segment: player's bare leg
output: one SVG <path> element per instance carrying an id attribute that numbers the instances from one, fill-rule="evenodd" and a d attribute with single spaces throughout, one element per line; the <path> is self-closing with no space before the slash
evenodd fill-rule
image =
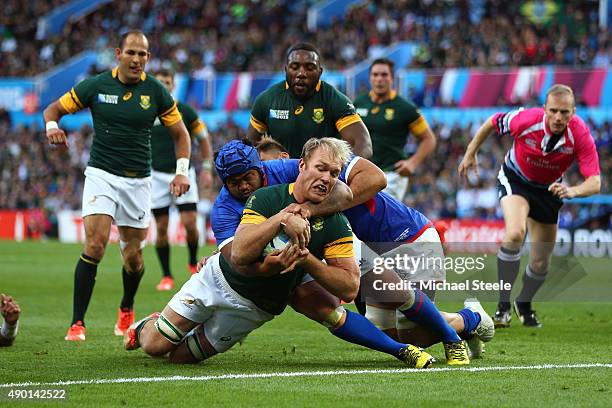
<path id="1" fill-rule="evenodd" d="M 524 197 L 517 195 L 509 195 L 502 198 L 500 202 L 503 212 L 505 227 L 503 241 L 497 255 L 498 281 L 510 282 L 513 286 L 519 271 L 520 263 L 520 250 L 526 235 L 527 229 L 527 219 L 529 212 L 529 205 L 527 201 Z M 510 306 L 510 302 L 511 290 L 501 290 L 499 294 L 499 299 L 497 309 L 494 316 L 495 328 L 509 327 L 511 321 Z"/>
<path id="2" fill-rule="evenodd" d="M 199 232 L 197 228 L 197 211 L 181 211 L 180 214 L 181 221 L 186 231 L 187 247 L 188 245 L 189 255 L 188 268 L 192 274 L 197 272 L 197 250 L 199 243 Z"/>
<path id="3" fill-rule="evenodd" d="M 70 341 L 81 341 L 85 340 L 85 316 L 94 288 L 98 265 L 104 255 L 110 234 L 112 220 L 111 216 L 103 214 L 88 215 L 84 217 L 83 221 L 85 232 L 85 243 L 83 252 L 80 257 L 75 270 L 73 297 L 73 313 L 71 325 L 64 339 Z"/>
<path id="4" fill-rule="evenodd" d="M 529 218 L 528 221 L 528 226 L 530 241 L 529 263 L 523 276 L 523 287 L 514 304 L 516 312 L 523 325 L 530 327 L 542 327 L 535 312 L 532 308 L 532 301 L 534 296 L 544 282 L 548 272 L 553 250 L 555 245 L 557 230 L 557 224 L 547 224 L 541 223 Z"/>
<path id="5" fill-rule="evenodd" d="M 196 327 L 197 323 L 187 319 L 173 311 L 169 306 L 166 306 L 159 316 L 153 315 L 131 325 L 124 335 L 124 347 L 128 350 L 132 350 L 141 347 L 144 352 L 152 356 L 163 356 L 175 349 L 181 342 L 189 331 Z"/>
<path id="6" fill-rule="evenodd" d="M 142 254 L 147 233 L 147 229 L 134 228 L 123 226 L 119 228 L 121 253 L 123 260 L 122 276 L 123 284 L 123 295 L 118 313 L 118 320 L 114 330 L 115 335 L 123 335 L 128 328 L 134 321 L 134 298 L 138 288 L 141 279 L 144 273 L 144 262 Z"/>

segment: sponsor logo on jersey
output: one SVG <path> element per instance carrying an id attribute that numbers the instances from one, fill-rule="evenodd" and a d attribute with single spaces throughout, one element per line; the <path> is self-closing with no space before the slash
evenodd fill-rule
<path id="1" fill-rule="evenodd" d="M 393 120 L 394 116 L 394 109 L 392 108 L 386 108 L 385 111 L 384 118 L 388 121 L 389 121 Z"/>
<path id="2" fill-rule="evenodd" d="M 373 114 L 377 114 L 380 110 L 380 107 L 377 106 L 373 108 L 369 111 Z"/>
<path id="3" fill-rule="evenodd" d="M 312 119 L 315 123 L 320 124 L 324 121 L 324 113 L 323 108 L 314 108 L 313 110 L 313 114 Z"/>
<path id="4" fill-rule="evenodd" d="M 358 114 L 362 117 L 367 117 L 368 115 L 368 110 L 365 108 L 359 108 L 356 110 Z"/>
<path id="5" fill-rule="evenodd" d="M 525 144 L 526 144 L 531 147 L 534 148 L 536 148 L 536 141 L 533 139 L 525 139 Z"/>
<path id="6" fill-rule="evenodd" d="M 231 341 L 232 337 L 230 336 L 223 336 L 225 337 L 221 337 L 220 340 L 224 342 L 226 342 Z"/>
<path id="7" fill-rule="evenodd" d="M 315 231 L 319 231 L 323 229 L 324 219 L 320 217 L 318 217 L 313 220 L 312 229 Z"/>
<path id="8" fill-rule="evenodd" d="M 355 111 L 355 107 L 353 103 L 349 102 L 347 102 L 347 105 L 350 110 Z"/>
<path id="9" fill-rule="evenodd" d="M 295 115 L 299 115 L 303 112 L 304 108 L 301 104 L 299 107 L 295 109 L 294 113 Z"/>
<path id="10" fill-rule="evenodd" d="M 113 104 L 118 104 L 118 97 L 117 95 L 99 94 L 98 95 L 98 102 L 100 103 Z"/>
<path id="11" fill-rule="evenodd" d="M 275 119 L 288 120 L 289 118 L 289 110 L 278 110 L 270 109 L 269 113 L 270 117 L 270 118 Z"/>
<path id="12" fill-rule="evenodd" d="M 132 92 L 128 91 L 127 93 L 123 95 L 122 99 L 125 101 L 128 101 L 132 96 L 133 95 Z"/>
<path id="13" fill-rule="evenodd" d="M 149 109 L 151 106 L 150 100 L 150 96 L 146 95 L 141 95 L 140 98 L 140 106 L 145 110 Z"/>

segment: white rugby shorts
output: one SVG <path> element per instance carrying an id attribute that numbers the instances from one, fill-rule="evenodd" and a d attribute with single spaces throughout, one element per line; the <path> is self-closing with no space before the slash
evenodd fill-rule
<path id="1" fill-rule="evenodd" d="M 391 172 L 384 172 L 387 180 L 387 187 L 382 191 L 385 193 L 390 195 L 395 198 L 402 203 L 407 192 L 409 183 L 409 178 L 407 177 L 401 176 L 392 170 Z"/>
<path id="2" fill-rule="evenodd" d="M 113 218 L 117 226 L 124 226 L 142 229 L 148 228 L 150 221 L 151 177 L 137 178 L 131 178 L 118 176 L 97 168 L 88 166 L 85 170 L 85 180 L 82 201 L 82 217 L 97 214 L 106 214 Z"/>
<path id="3" fill-rule="evenodd" d="M 197 323 L 203 323 L 204 333 L 207 339 L 217 352 L 222 353 L 229 349 L 238 342 L 246 338 L 248 334 L 268 321 L 272 320 L 275 316 L 260 309 L 252 302 L 235 292 L 226 281 L 219 265 L 219 253 L 209 258 L 203 269 L 198 273 L 193 275 L 172 298 L 168 304 L 171 309 L 183 317 Z"/>
<path id="4" fill-rule="evenodd" d="M 199 200 L 197 180 L 195 170 L 192 166 L 189 170 L 189 177 L 190 187 L 189 191 L 177 198 L 171 194 L 169 185 L 174 178 L 176 174 L 156 171 L 152 170 L 152 192 L 151 209 L 157 209 L 167 207 L 173 204 L 177 205 L 186 204 L 197 204 Z"/>

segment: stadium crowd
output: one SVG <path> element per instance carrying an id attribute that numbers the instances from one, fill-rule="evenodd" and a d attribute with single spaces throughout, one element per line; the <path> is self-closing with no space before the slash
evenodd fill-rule
<path id="1" fill-rule="evenodd" d="M 76 22 L 66 24 L 60 35 L 37 38 L 37 19 L 67 0 L 36 1 L 23 4 L 15 0 L 7 0 L 5 4 L 0 29 L 0 76 L 31 76 L 42 72 L 87 49 L 99 50 L 101 65 L 112 65 L 113 51 L 121 32 L 131 27 L 142 27 L 149 37 L 153 56 L 149 67 L 153 70 L 163 67 L 198 75 L 214 71 L 277 71 L 288 45 L 304 39 L 321 47 L 325 69 L 345 69 L 367 57 L 377 57 L 381 48 L 397 41 L 410 41 L 416 45 L 411 66 L 434 68 L 479 66 L 486 67 L 545 64 L 609 67 L 612 59 L 612 47 L 609 31 L 599 29 L 597 16 L 598 2 L 581 0 L 509 2 L 498 0 L 465 0 L 453 2 L 438 2 L 430 0 L 377 0 L 352 6 L 342 18 L 335 19 L 329 27 L 308 32 L 307 11 L 313 0 L 244 0 L 233 2 L 217 0 L 141 0 L 109 3 Z"/>
<path id="2" fill-rule="evenodd" d="M 0 113 L 0 209 L 39 209 L 43 211 L 36 220 L 41 223 L 36 228 L 45 230 L 52 235 L 56 227 L 55 212 L 62 210 L 80 210 L 85 167 L 88 159 L 93 132 L 89 125 L 70 133 L 68 149 L 61 147 L 49 148 L 41 130 L 37 128 L 19 127 L 11 131 L 9 117 Z M 431 127 L 438 138 L 438 145 L 432 160 L 427 160 L 410 181 L 409 193 L 404 201 L 433 219 L 448 217 L 494 219 L 501 219 L 496 190 L 496 176 L 504 154 L 508 147 L 509 140 L 493 137 L 483 146 L 479 159 L 481 177 L 464 186 L 457 173 L 457 166 L 475 130 L 476 123 L 465 127 L 451 126 L 433 122 Z M 596 140 L 603 169 L 612 168 L 612 123 L 606 122 L 600 127 L 589 121 L 589 125 Z M 602 210 L 600 206 L 566 205 L 561 214 L 561 227 L 578 226 Z M 211 134 L 214 151 L 218 150 L 227 141 L 246 137 L 245 131 L 230 118 Z M 221 186 L 216 177 L 213 189 L 200 192 L 201 199 L 212 203 Z M 602 175 L 602 191 L 608 191 L 612 185 L 612 174 L 604 171 Z M 570 184 L 577 184 L 581 177 L 574 167 L 566 181 Z M 410 153 L 417 147 L 412 137 L 406 147 Z M 440 157 L 448 158 L 444 160 L 434 159 Z M 191 150 L 197 155 L 198 149 Z"/>

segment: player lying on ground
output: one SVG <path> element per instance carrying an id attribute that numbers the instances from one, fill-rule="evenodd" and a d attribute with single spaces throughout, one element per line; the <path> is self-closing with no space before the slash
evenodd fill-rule
<path id="1" fill-rule="evenodd" d="M 127 350 L 142 346 L 144 351 L 155 356 L 169 354 L 170 360 L 176 362 L 197 362 L 224 351 L 247 336 L 250 332 L 281 313 L 288 303 L 293 290 L 308 274 L 330 293 L 347 302 L 352 301 L 357 293 L 359 282 L 359 270 L 354 258 L 350 225 L 341 213 L 311 219 L 312 227 L 306 219 L 286 210 L 289 205 L 306 201 L 321 202 L 328 196 L 350 154 L 348 143 L 336 139 L 309 139 L 304 147 L 303 156 L 299 164 L 299 174 L 295 183 L 278 185 L 261 189 L 252 194 L 245 206 L 241 222 L 233 241 L 231 259 L 226 259 L 222 253 L 212 256 L 201 272 L 193 276 L 173 298 L 159 317 L 150 317 L 133 324 L 123 340 Z M 398 350 L 396 356 L 413 367 L 422 368 L 429 366 L 433 360 L 431 356 L 415 347 L 409 345 Z M 282 250 L 270 252 L 262 258 L 263 249 L 282 232 L 288 235 L 284 242 L 289 242 Z"/>
<path id="2" fill-rule="evenodd" d="M 385 176 L 379 168 L 366 159 L 355 157 L 343 170 L 340 179 L 346 182 L 353 191 L 353 202 L 342 207 L 352 226 L 355 236 L 364 242 L 373 243 L 404 243 L 389 253 L 375 253 L 366 246 L 361 247 L 370 253 L 369 259 L 361 265 L 361 291 L 369 302 L 366 316 L 378 327 L 396 338 L 423 347 L 442 341 L 445 345 L 448 364 L 466 364 L 468 360 L 463 343 L 457 338 L 457 333 L 468 339 L 472 355 L 477 358 L 482 350 L 482 341 L 490 341 L 494 334 L 493 322 L 476 300 L 466 302 L 466 307 L 457 313 L 443 313 L 444 319 L 440 319 L 439 313 L 434 313 L 435 307 L 421 290 L 372 291 L 373 279 L 395 284 L 401 280 L 395 271 L 386 271 L 381 274 L 368 273 L 372 268 L 372 256 L 392 256 L 411 253 L 416 244 L 444 256 L 439 236 L 431 222 L 419 212 L 406 206 L 380 190 L 384 188 Z M 279 143 L 265 138 L 258 147 L 261 151 L 260 155 L 267 160 L 282 156 L 284 149 Z M 295 172 L 296 161 L 285 161 L 284 172 Z M 429 279 L 433 276 L 420 276 L 417 272 L 415 279 Z M 326 202 L 319 205 L 318 211 L 325 210 Z M 420 308 L 421 301 L 427 310 L 423 312 Z M 264 162 L 270 166 L 276 161 Z M 313 206 L 301 205 L 308 210 Z M 396 308 L 398 317 L 396 322 Z"/>
<path id="3" fill-rule="evenodd" d="M 1 293 L 0 298 L 0 313 L 4 321 L 0 329 L 0 347 L 6 347 L 12 345 L 17 335 L 19 323 L 19 319 L 21 311 L 20 307 L 12 297 Z"/>

